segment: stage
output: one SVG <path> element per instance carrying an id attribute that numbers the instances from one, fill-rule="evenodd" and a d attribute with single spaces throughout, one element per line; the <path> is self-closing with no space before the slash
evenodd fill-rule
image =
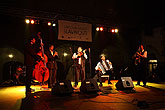
<path id="1" fill-rule="evenodd" d="M 46 85 L 41 88 L 39 85 L 33 85 L 32 87 L 36 91 L 26 97 L 25 92 L 25 86 L 16 86 L 4 87 L 0 87 L 0 104 L 1 110 L 55 110 L 137 110 L 141 109 L 152 110 L 165 110 L 165 83 L 147 83 L 147 87 L 140 86 L 136 86 L 136 81 L 133 81 L 134 86 L 134 90 L 116 90 L 115 84 L 117 83 L 117 80 L 111 80 L 112 84 L 108 85 L 107 82 L 103 83 L 103 87 L 99 87 L 100 91 L 94 94 L 82 93 L 79 88 L 81 84 L 80 81 L 78 85 L 78 89 L 74 90 L 73 94 L 72 94 L 68 96 L 62 96 L 52 95 L 51 93 L 51 89 L 48 89 Z M 71 84 L 74 85 L 73 81 Z"/>

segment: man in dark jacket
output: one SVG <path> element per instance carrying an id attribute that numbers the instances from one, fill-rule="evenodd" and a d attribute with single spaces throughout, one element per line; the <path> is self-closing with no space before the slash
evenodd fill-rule
<path id="1" fill-rule="evenodd" d="M 36 38 L 35 37 L 31 37 L 27 43 L 26 42 L 24 53 L 24 63 L 26 67 L 26 82 L 25 84 L 26 88 L 26 92 L 31 92 L 31 87 L 30 89 L 31 84 L 33 69 L 35 65 L 35 62 L 41 58 L 37 55 L 37 54 Z"/>
<path id="2" fill-rule="evenodd" d="M 49 47 L 49 49 L 50 50 L 46 51 L 46 54 L 48 58 L 47 66 L 49 70 L 49 74 L 48 85 L 49 88 L 53 88 L 51 87 L 56 83 L 57 77 L 56 79 L 57 74 L 56 76 L 57 70 L 57 65 L 56 60 L 58 57 L 58 53 L 54 50 L 54 46 L 52 43 Z"/>

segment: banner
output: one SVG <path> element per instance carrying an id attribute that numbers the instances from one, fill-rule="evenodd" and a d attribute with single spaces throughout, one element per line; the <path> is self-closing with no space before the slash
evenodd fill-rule
<path id="1" fill-rule="evenodd" d="M 74 22 L 62 20 L 58 20 L 58 39 L 61 40 L 66 40 L 81 41 L 92 42 L 92 25 L 87 23 Z"/>

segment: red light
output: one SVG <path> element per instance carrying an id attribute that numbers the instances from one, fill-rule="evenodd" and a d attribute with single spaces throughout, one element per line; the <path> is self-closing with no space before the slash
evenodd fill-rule
<path id="1" fill-rule="evenodd" d="M 48 26 L 51 26 L 51 22 L 48 22 Z"/>
<path id="2" fill-rule="evenodd" d="M 111 32 L 114 33 L 115 31 L 115 29 L 111 29 Z"/>
<path id="3" fill-rule="evenodd" d="M 100 27 L 100 31 L 103 31 L 103 27 Z"/>
<path id="4" fill-rule="evenodd" d="M 31 20 L 31 24 L 34 24 L 34 20 Z"/>
<path id="5" fill-rule="evenodd" d="M 114 33 L 118 33 L 119 30 L 117 29 L 111 29 L 111 32 Z"/>

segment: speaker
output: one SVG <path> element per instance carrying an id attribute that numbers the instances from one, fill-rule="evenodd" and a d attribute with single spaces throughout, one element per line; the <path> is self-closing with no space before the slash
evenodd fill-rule
<path id="1" fill-rule="evenodd" d="M 55 95 L 71 95 L 73 93 L 73 89 L 71 83 L 71 81 L 69 80 L 59 80 L 58 82 L 57 80 L 57 84 L 56 82 L 52 89 L 52 94 Z"/>
<path id="2" fill-rule="evenodd" d="M 115 87 L 119 90 L 129 89 L 133 89 L 134 87 L 132 80 L 132 78 L 130 77 L 121 77 L 121 79 L 119 79 L 115 86 L 117 86 Z"/>
<path id="3" fill-rule="evenodd" d="M 81 84 L 80 91 L 86 93 L 92 93 L 100 91 L 99 90 L 99 88 L 96 80 L 94 79 L 88 79 L 84 80 Z"/>

